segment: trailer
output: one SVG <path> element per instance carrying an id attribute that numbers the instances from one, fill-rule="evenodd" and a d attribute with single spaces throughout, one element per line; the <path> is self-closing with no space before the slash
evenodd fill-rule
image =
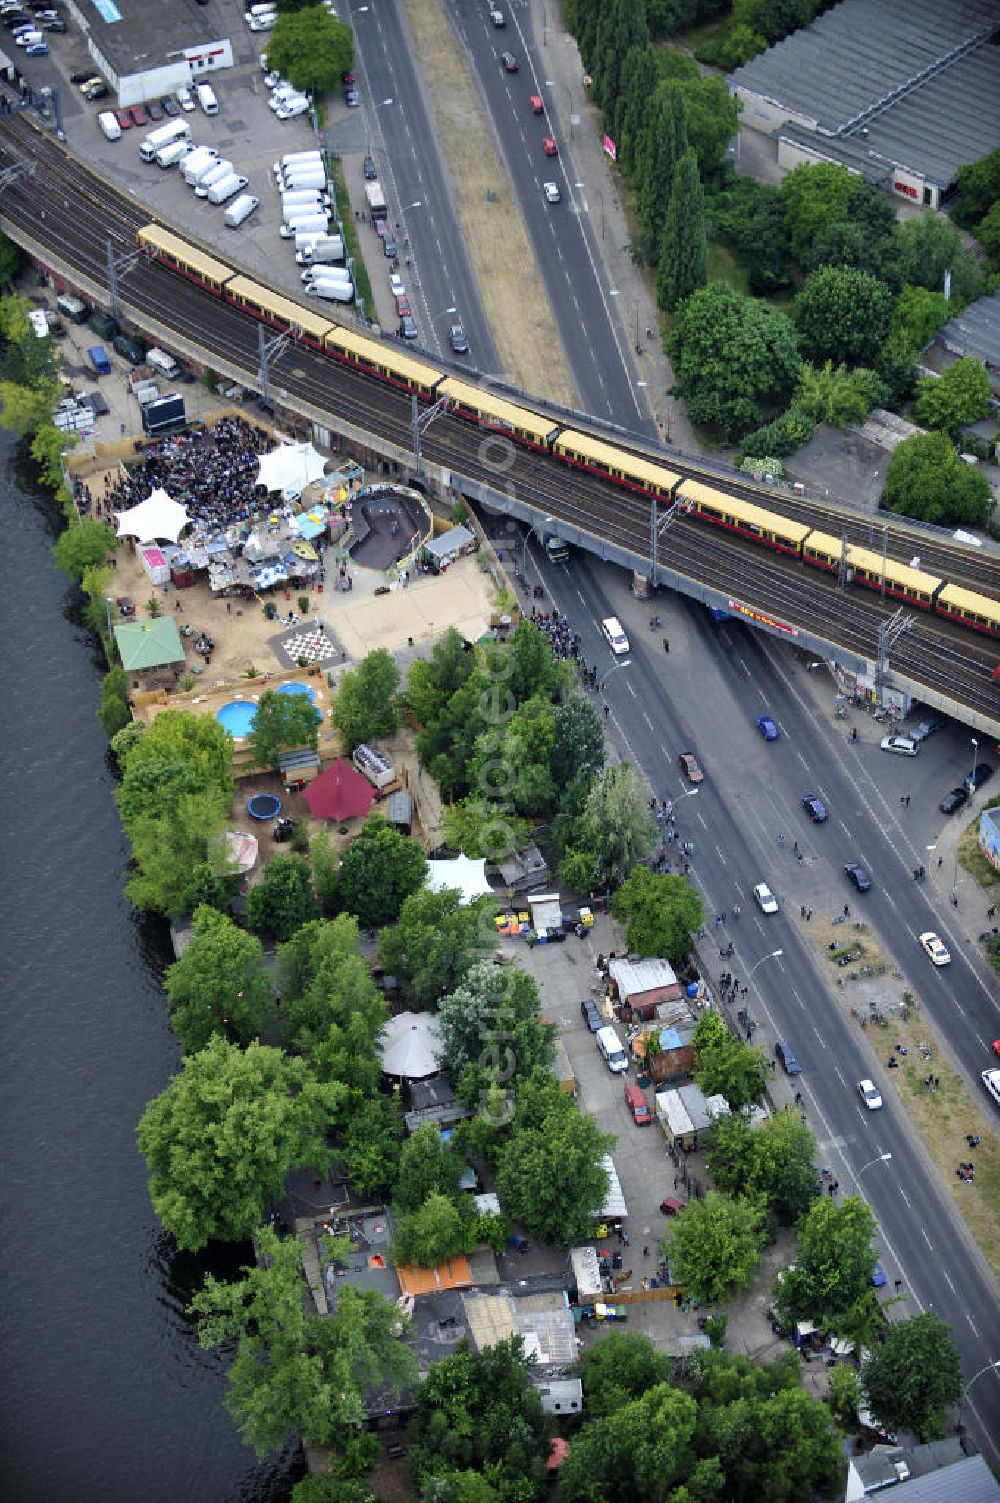
<path id="1" fill-rule="evenodd" d="M 383 220 L 387 219 L 387 207 L 385 198 L 380 185 L 378 181 L 365 183 L 365 192 L 372 221 Z"/>

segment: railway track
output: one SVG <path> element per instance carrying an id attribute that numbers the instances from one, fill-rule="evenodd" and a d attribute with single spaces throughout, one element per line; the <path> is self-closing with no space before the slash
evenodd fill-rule
<path id="1" fill-rule="evenodd" d="M 898 603 L 842 590 L 829 576 L 734 537 L 721 538 L 690 517 L 676 516 L 661 546 L 660 559 L 683 575 L 873 660 L 881 621 L 898 609 Z M 0 162 L 42 160 L 49 178 L 48 210 L 39 212 L 31 178 L 7 184 L 0 205 L 4 216 L 30 240 L 44 238 L 66 264 L 103 286 L 109 237 L 118 255 L 134 250 L 136 232 L 150 217 L 144 206 L 85 168 L 22 117 L 5 121 Z M 464 419 L 444 412 L 421 441 L 427 459 L 501 491 L 507 486 L 579 529 L 649 559 L 649 501 L 593 475 L 570 469 L 544 456 L 510 445 L 512 461 L 501 482 L 482 458 L 482 435 Z M 119 295 L 135 310 L 242 370 L 253 385 L 258 362 L 258 321 L 177 277 L 165 268 L 140 258 L 119 277 Z M 291 399 L 299 399 L 408 450 L 411 436 L 410 396 L 300 345 L 292 345 L 273 375 Z M 997 649 L 949 623 L 912 610 L 910 629 L 896 642 L 891 663 L 923 686 L 957 698 L 985 716 L 996 718 L 998 694 L 991 677 Z M 889 537 L 904 557 L 920 550 L 923 566 L 1000 599 L 1000 564 L 931 543 L 921 531 L 889 523 Z M 784 515 L 871 546 L 866 519 L 798 497 L 781 495 Z M 710 469 L 679 463 L 676 455 L 643 450 L 671 468 L 705 478 L 731 493 L 775 503 L 773 494 Z"/>

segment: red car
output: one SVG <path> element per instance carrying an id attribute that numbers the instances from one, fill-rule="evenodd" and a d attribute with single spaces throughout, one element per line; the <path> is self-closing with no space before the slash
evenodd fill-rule
<path id="1" fill-rule="evenodd" d="M 132 122 L 131 113 L 127 110 L 118 109 L 113 112 L 115 120 L 121 129 L 124 130 L 131 128 Z"/>
<path id="2" fill-rule="evenodd" d="M 624 1097 L 634 1122 L 638 1125 L 647 1125 L 651 1123 L 652 1117 L 642 1088 L 635 1084 L 626 1084 L 624 1088 Z"/>
<path id="3" fill-rule="evenodd" d="M 554 138 L 547 135 L 542 142 L 544 154 L 549 157 L 556 157 L 558 154 L 558 147 Z"/>
<path id="4" fill-rule="evenodd" d="M 998 1039 L 993 1041 L 992 1047 L 995 1054 L 1000 1058 L 1000 1039 Z"/>
<path id="5" fill-rule="evenodd" d="M 396 311 L 399 318 L 412 316 L 412 311 L 406 296 L 401 295 L 395 298 Z"/>
<path id="6" fill-rule="evenodd" d="M 137 127 L 143 127 L 149 123 L 145 111 L 139 106 L 131 106 L 128 112 L 132 123 Z"/>

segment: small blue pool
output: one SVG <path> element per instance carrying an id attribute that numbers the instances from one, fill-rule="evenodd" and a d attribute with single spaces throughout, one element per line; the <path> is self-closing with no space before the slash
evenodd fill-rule
<path id="1" fill-rule="evenodd" d="M 315 690 L 309 685 L 299 682 L 286 682 L 279 686 L 277 693 L 285 695 L 303 695 L 309 698 L 310 703 L 315 704 L 316 698 Z"/>
<path id="2" fill-rule="evenodd" d="M 249 735 L 256 715 L 256 705 L 251 701 L 232 701 L 219 709 L 216 713 L 216 720 L 236 739 L 243 739 Z"/>

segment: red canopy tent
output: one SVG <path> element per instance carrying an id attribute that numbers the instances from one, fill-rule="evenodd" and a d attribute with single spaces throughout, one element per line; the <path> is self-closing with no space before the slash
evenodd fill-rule
<path id="1" fill-rule="evenodd" d="M 375 795 L 374 789 L 364 776 L 358 772 L 346 758 L 339 758 L 324 772 L 307 786 L 303 794 L 313 816 L 338 820 L 367 816 Z"/>

